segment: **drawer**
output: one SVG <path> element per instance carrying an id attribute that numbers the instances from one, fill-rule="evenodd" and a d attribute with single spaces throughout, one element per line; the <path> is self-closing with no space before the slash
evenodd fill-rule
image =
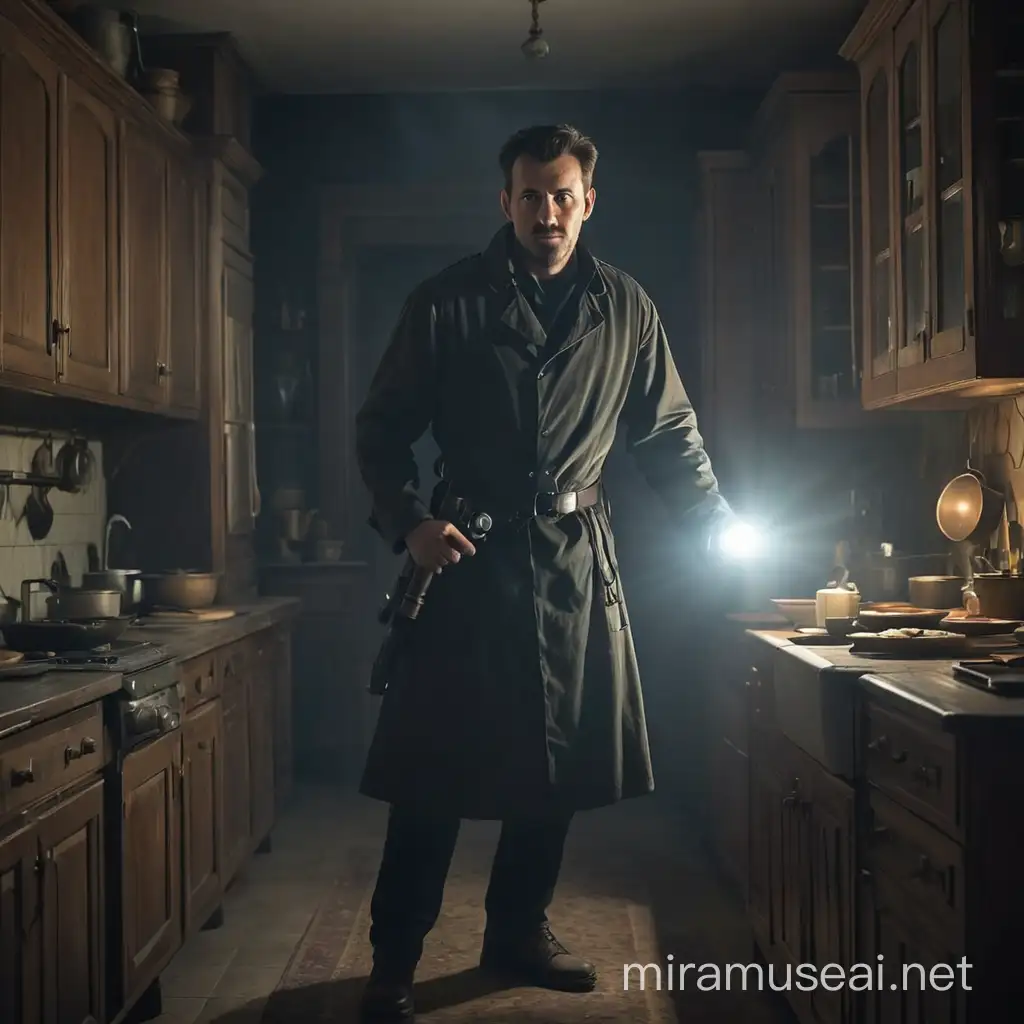
<path id="1" fill-rule="evenodd" d="M 105 762 L 105 743 L 102 708 L 98 702 L 39 726 L 0 746 L 0 806 L 5 814 L 20 810 L 68 785 L 101 769 Z"/>
<path id="2" fill-rule="evenodd" d="M 870 796 L 870 819 L 865 841 L 865 865 L 873 872 L 882 874 L 895 883 L 903 894 L 914 901 L 941 927 L 963 928 L 965 899 L 965 882 L 963 850 L 958 844 L 875 789 Z"/>
<path id="3" fill-rule="evenodd" d="M 220 692 L 221 677 L 217 670 L 217 659 L 214 652 L 183 662 L 180 677 L 184 692 L 185 711 L 190 711 L 217 696 Z"/>
<path id="4" fill-rule="evenodd" d="M 863 743 L 864 769 L 868 781 L 906 807 L 953 835 L 959 836 L 960 824 L 958 759 L 955 737 L 951 734 L 929 729 L 898 713 L 869 702 L 866 706 Z"/>

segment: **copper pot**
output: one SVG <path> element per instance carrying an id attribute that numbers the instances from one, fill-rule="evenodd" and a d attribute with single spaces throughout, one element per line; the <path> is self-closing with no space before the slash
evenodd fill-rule
<path id="1" fill-rule="evenodd" d="M 977 609 L 976 614 L 982 617 L 1019 621 L 1024 621 L 1024 577 L 1001 573 L 978 573 L 973 576 L 972 589 L 977 598 Z"/>
<path id="2" fill-rule="evenodd" d="M 963 588 L 967 582 L 965 577 L 940 575 L 910 577 L 908 581 L 908 587 L 910 603 L 915 607 L 927 609 L 950 609 L 961 608 L 963 604 Z"/>

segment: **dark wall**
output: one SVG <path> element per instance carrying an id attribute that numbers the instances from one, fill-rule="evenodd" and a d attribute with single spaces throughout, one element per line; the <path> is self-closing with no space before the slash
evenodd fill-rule
<path id="1" fill-rule="evenodd" d="M 701 148 L 727 148 L 741 141 L 741 129 L 759 97 L 747 95 L 640 93 L 538 93 L 510 92 L 405 96 L 270 97 L 257 104 L 254 147 L 268 174 L 253 196 L 258 295 L 271 301 L 282 278 L 312 288 L 316 274 L 316 186 L 321 182 L 400 185 L 406 183 L 495 187 L 495 205 L 501 184 L 496 157 L 501 144 L 516 129 L 534 123 L 569 121 L 593 137 L 600 153 L 595 183 L 599 199 L 585 236 L 597 255 L 637 276 L 660 308 L 688 383 L 695 389 L 699 371 L 695 339 L 693 216 L 695 209 L 695 152 Z"/>

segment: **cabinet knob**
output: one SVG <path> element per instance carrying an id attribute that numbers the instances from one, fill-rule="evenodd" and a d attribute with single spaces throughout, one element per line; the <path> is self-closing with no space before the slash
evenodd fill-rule
<path id="1" fill-rule="evenodd" d="M 162 378 L 171 376 L 172 372 L 168 365 L 163 362 L 157 362 L 157 374 Z"/>
<path id="2" fill-rule="evenodd" d="M 13 769 L 11 773 L 11 782 L 12 786 L 19 786 L 34 782 L 35 778 L 32 761 L 30 760 L 29 764 L 26 768 L 18 769 Z"/>
<path id="3" fill-rule="evenodd" d="M 86 737 L 82 739 L 80 747 L 82 754 L 87 755 L 95 753 L 97 749 L 97 744 L 96 740 L 90 737 Z"/>

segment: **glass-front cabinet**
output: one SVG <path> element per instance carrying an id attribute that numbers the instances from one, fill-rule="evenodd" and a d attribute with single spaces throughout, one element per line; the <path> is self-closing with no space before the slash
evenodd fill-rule
<path id="1" fill-rule="evenodd" d="M 765 99 L 755 120 L 750 149 L 760 220 L 753 230 L 757 237 L 760 318 L 756 334 L 761 366 L 757 382 L 762 419 L 805 428 L 846 427 L 874 421 L 861 409 L 862 347 L 861 343 L 860 170 L 860 132 L 856 74 L 789 73 L 779 77 Z"/>
<path id="2" fill-rule="evenodd" d="M 858 63 L 861 81 L 863 289 L 864 405 L 869 408 L 944 395 L 963 399 L 1024 388 L 1024 234 L 1024 3 L 1001 0 L 872 0 L 843 48 L 843 56 Z"/>

